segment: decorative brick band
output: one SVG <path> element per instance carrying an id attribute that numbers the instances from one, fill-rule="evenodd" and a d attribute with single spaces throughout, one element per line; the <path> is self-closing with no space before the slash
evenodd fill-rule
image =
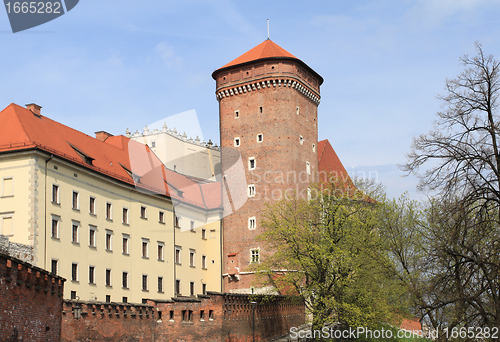
<path id="1" fill-rule="evenodd" d="M 216 95 L 218 102 L 223 98 L 258 90 L 277 86 L 290 87 L 296 90 L 317 105 L 320 103 L 320 98 L 317 94 L 313 92 L 307 87 L 300 82 L 290 79 L 279 79 L 265 80 L 241 85 L 231 88 L 219 91 Z"/>

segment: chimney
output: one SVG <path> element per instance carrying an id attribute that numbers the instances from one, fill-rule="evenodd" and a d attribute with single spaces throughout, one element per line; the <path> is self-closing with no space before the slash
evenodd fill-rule
<path id="1" fill-rule="evenodd" d="M 41 109 L 42 107 L 34 103 L 30 103 L 32 104 L 26 104 L 26 108 L 30 110 L 33 114 L 39 117 L 41 117 Z"/>
<path id="2" fill-rule="evenodd" d="M 99 132 L 95 132 L 95 136 L 97 140 L 104 142 L 107 138 L 112 137 L 113 135 L 107 132 L 103 131 L 97 131 Z"/>

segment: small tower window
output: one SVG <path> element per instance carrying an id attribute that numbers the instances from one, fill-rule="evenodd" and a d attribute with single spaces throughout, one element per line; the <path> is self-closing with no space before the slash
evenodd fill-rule
<path id="1" fill-rule="evenodd" d="M 304 141 L 304 140 L 303 136 L 300 136 L 299 139 L 300 144 L 303 145 Z"/>
<path id="2" fill-rule="evenodd" d="M 310 163 L 308 162 L 306 162 L 306 171 L 309 176 L 311 173 Z"/>
<path id="3" fill-rule="evenodd" d="M 249 159 L 248 166 L 249 170 L 255 170 L 256 166 L 255 157 L 250 157 Z"/>
<path id="4" fill-rule="evenodd" d="M 248 197 L 254 197 L 255 195 L 255 185 L 248 185 Z"/>
<path id="5" fill-rule="evenodd" d="M 312 144 L 312 150 L 315 154 L 316 151 L 316 147 L 315 144 Z"/>
<path id="6" fill-rule="evenodd" d="M 254 217 L 250 217 L 248 220 L 248 229 L 252 230 L 256 229 L 256 220 L 255 215 Z"/>
<path id="7" fill-rule="evenodd" d="M 261 114 L 262 112 L 263 114 L 263 107 L 261 107 L 259 109 Z"/>
<path id="8" fill-rule="evenodd" d="M 236 110 L 235 113 L 235 117 L 236 119 L 240 117 L 240 113 L 239 110 Z"/>
<path id="9" fill-rule="evenodd" d="M 299 115 L 300 113 L 298 105 L 296 108 L 296 114 Z"/>
<path id="10" fill-rule="evenodd" d="M 263 134 L 258 134 L 257 137 L 257 142 L 260 143 L 263 141 Z"/>
<path id="11" fill-rule="evenodd" d="M 240 145 L 240 138 L 238 137 L 239 138 L 234 138 L 234 145 L 235 147 L 239 147 Z"/>

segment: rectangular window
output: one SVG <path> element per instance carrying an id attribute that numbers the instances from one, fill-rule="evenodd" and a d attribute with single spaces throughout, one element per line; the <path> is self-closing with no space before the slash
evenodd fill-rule
<path id="1" fill-rule="evenodd" d="M 207 293 L 207 284 L 203 283 L 202 286 L 202 294 L 206 295 Z"/>
<path id="2" fill-rule="evenodd" d="M 112 280 L 111 273 L 111 269 L 106 269 L 105 278 L 105 285 L 110 287 L 111 285 L 112 287 Z"/>
<path id="3" fill-rule="evenodd" d="M 181 218 L 179 216 L 175 216 L 175 228 L 180 228 L 180 222 Z"/>
<path id="4" fill-rule="evenodd" d="M 203 228 L 201 231 L 201 238 L 205 240 L 207 239 L 206 231 L 207 230 Z"/>
<path id="5" fill-rule="evenodd" d="M 195 250 L 190 249 L 189 254 L 189 259 L 190 267 L 195 267 Z"/>
<path id="6" fill-rule="evenodd" d="M 142 290 L 144 291 L 148 291 L 148 275 L 144 275 L 143 273 L 142 278 Z"/>
<path id="7" fill-rule="evenodd" d="M 239 114 L 240 114 L 239 110 L 236 110 L 235 113 L 235 117 L 236 119 L 239 118 Z"/>
<path id="8" fill-rule="evenodd" d="M 163 211 L 160 211 L 159 214 L 159 223 L 165 223 L 165 219 L 164 218 L 165 216 Z"/>
<path id="9" fill-rule="evenodd" d="M 146 215 L 146 208 L 145 206 L 141 206 L 140 212 L 141 218 L 145 219 L 147 218 Z"/>
<path id="10" fill-rule="evenodd" d="M 77 299 L 77 296 L 76 291 L 71 291 L 70 294 L 70 299 Z"/>
<path id="11" fill-rule="evenodd" d="M 240 138 L 234 138 L 234 145 L 235 147 L 239 147 L 240 145 Z"/>
<path id="12" fill-rule="evenodd" d="M 96 247 L 96 231 L 97 227 L 95 226 L 89 225 L 89 247 Z"/>
<path id="13" fill-rule="evenodd" d="M 76 263 L 72 263 L 72 267 L 71 280 L 74 281 L 78 281 L 78 264 Z"/>
<path id="14" fill-rule="evenodd" d="M 190 282 L 190 296 L 195 296 L 195 284 L 194 282 Z"/>
<path id="15" fill-rule="evenodd" d="M 129 284 L 128 281 L 128 272 L 122 272 L 122 287 L 126 289 L 128 289 Z"/>
<path id="16" fill-rule="evenodd" d="M 248 220 L 248 229 L 251 229 L 252 230 L 256 228 L 256 220 L 255 215 L 254 217 L 250 217 Z"/>
<path id="17" fill-rule="evenodd" d="M 210 232 L 210 239 L 215 239 L 216 237 L 216 231 L 215 229 L 211 229 Z"/>
<path id="18" fill-rule="evenodd" d="M 89 266 L 89 284 L 95 284 L 95 266 Z"/>
<path id="19" fill-rule="evenodd" d="M 9 236 L 13 236 L 14 234 L 13 217 L 13 213 L 7 213 L 3 215 L 2 215 L 0 223 L 0 234 L 2 235 Z"/>
<path id="20" fill-rule="evenodd" d="M 303 145 L 304 141 L 304 140 L 303 136 L 300 136 L 299 139 L 300 145 Z"/>
<path id="21" fill-rule="evenodd" d="M 178 279 L 176 279 L 175 284 L 175 294 L 176 296 L 180 296 L 181 294 L 181 281 Z"/>
<path id="22" fill-rule="evenodd" d="M 57 276 L 58 272 L 58 260 L 54 259 L 52 259 L 51 262 L 51 273 L 56 274 Z"/>
<path id="23" fill-rule="evenodd" d="M 296 114 L 299 115 L 300 113 L 298 105 L 296 108 Z"/>
<path id="24" fill-rule="evenodd" d="M 124 224 L 128 224 L 129 222 L 129 217 L 128 212 L 129 212 L 128 208 L 123 208 L 122 217 L 122 223 Z"/>
<path id="25" fill-rule="evenodd" d="M 149 240 L 145 239 L 143 239 L 142 242 L 142 257 L 145 258 L 149 258 Z"/>
<path id="26" fill-rule="evenodd" d="M 79 193 L 75 191 L 73 191 L 72 196 L 72 208 L 76 210 L 79 210 Z"/>
<path id="27" fill-rule="evenodd" d="M 248 166 L 249 170 L 255 170 L 256 166 L 256 164 L 255 157 L 250 157 L 248 160 Z"/>
<path id="28" fill-rule="evenodd" d="M 257 142 L 260 143 L 263 141 L 263 134 L 258 134 L 257 137 Z"/>
<path id="29" fill-rule="evenodd" d="M 7 177 L 2 179 L 2 189 L 1 196 L 4 197 L 12 197 L 14 194 L 13 182 L 13 178 L 11 177 Z"/>
<path id="30" fill-rule="evenodd" d="M 105 247 L 106 250 L 108 251 L 112 251 L 112 232 L 107 230 L 106 230 Z"/>
<path id="31" fill-rule="evenodd" d="M 195 230 L 195 223 L 194 221 L 190 221 L 190 231 L 194 232 Z"/>
<path id="32" fill-rule="evenodd" d="M 164 292 L 163 287 L 163 277 L 158 277 L 158 292 L 162 293 Z"/>
<path id="33" fill-rule="evenodd" d="M 122 253 L 125 255 L 129 255 L 129 240 L 130 236 L 128 235 L 123 235 L 122 238 Z"/>
<path id="34" fill-rule="evenodd" d="M 52 187 L 52 203 L 59 204 L 60 204 L 59 199 L 60 201 L 59 191 L 60 189 L 58 185 L 53 184 Z"/>
<path id="35" fill-rule="evenodd" d="M 151 147 L 154 148 L 156 147 L 156 142 L 155 141 L 151 141 Z"/>
<path id="36" fill-rule="evenodd" d="M 258 249 L 251 249 L 251 263 L 259 263 L 260 261 L 260 250 Z"/>
<path id="37" fill-rule="evenodd" d="M 75 222 L 73 222 L 72 225 L 72 242 L 75 243 L 79 243 L 79 223 Z"/>
<path id="38" fill-rule="evenodd" d="M 206 255 L 202 255 L 201 264 L 202 269 L 206 269 L 207 267 L 207 262 L 206 264 L 207 259 Z"/>
<path id="39" fill-rule="evenodd" d="M 162 242 L 158 242 L 158 260 L 160 261 L 164 261 L 164 243 Z"/>
<path id="40" fill-rule="evenodd" d="M 180 265 L 181 263 L 181 247 L 179 246 L 175 246 L 175 263 Z"/>
<path id="41" fill-rule="evenodd" d="M 306 172 L 309 176 L 311 174 L 311 170 L 310 163 L 308 162 L 306 162 Z"/>
<path id="42" fill-rule="evenodd" d="M 94 197 L 90 197 L 89 200 L 89 214 L 94 215 L 95 215 L 95 205 L 96 199 Z"/>
<path id="43" fill-rule="evenodd" d="M 52 238 L 59 238 L 59 219 L 57 218 L 52 218 L 51 233 Z"/>
<path id="44" fill-rule="evenodd" d="M 108 202 L 106 204 L 106 219 L 111 220 L 112 220 L 112 204 Z"/>
<path id="45" fill-rule="evenodd" d="M 248 185 L 248 197 L 254 197 L 255 195 L 255 185 Z"/>
<path id="46" fill-rule="evenodd" d="M 106 295 L 105 298 L 106 303 L 110 303 L 111 301 L 111 296 L 110 295 Z"/>

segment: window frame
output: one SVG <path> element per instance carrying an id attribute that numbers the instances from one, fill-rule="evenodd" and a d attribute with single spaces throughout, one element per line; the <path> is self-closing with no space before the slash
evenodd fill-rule
<path id="1" fill-rule="evenodd" d="M 75 210 L 79 211 L 80 209 L 80 194 L 78 191 L 72 190 L 72 209 Z"/>

